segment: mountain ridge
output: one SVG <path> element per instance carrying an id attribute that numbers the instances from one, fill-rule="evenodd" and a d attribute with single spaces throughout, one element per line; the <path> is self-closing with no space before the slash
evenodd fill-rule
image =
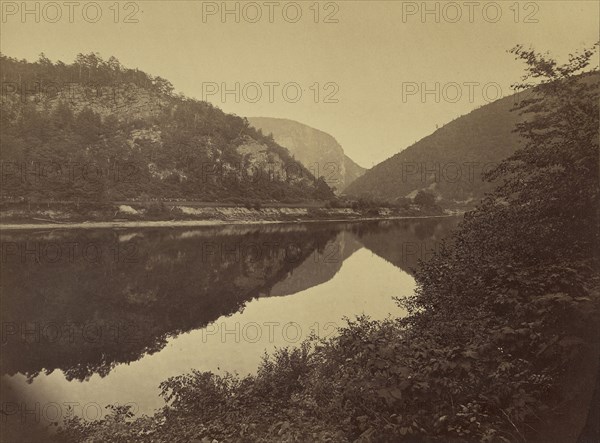
<path id="1" fill-rule="evenodd" d="M 344 192 L 347 196 L 378 199 L 392 202 L 414 197 L 418 191 L 425 191 L 435 195 L 440 205 L 447 207 L 472 207 L 488 192 L 492 191 L 498 183 L 484 181 L 481 175 L 515 152 L 522 145 L 523 141 L 518 134 L 513 131 L 518 123 L 523 123 L 527 118 L 518 112 L 512 112 L 514 105 L 533 96 L 535 89 L 529 89 L 498 100 L 475 109 L 468 113 L 455 119 L 413 144 L 373 167 L 351 184 Z M 581 75 L 581 82 L 600 82 L 600 73 L 590 73 Z"/>

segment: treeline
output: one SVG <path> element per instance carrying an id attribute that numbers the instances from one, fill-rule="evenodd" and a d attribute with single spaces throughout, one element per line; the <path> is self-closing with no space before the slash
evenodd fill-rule
<path id="1" fill-rule="evenodd" d="M 436 198 L 434 194 L 420 189 L 413 198 L 405 197 L 396 199 L 392 201 L 381 199 L 366 197 L 360 197 L 356 198 L 345 196 L 327 201 L 324 207 L 331 208 L 350 208 L 357 212 L 361 212 L 368 215 L 375 215 L 379 214 L 379 210 L 383 208 L 393 209 L 409 215 L 408 210 L 418 211 L 423 214 L 434 215 L 440 215 L 444 213 L 443 209 L 436 203 Z"/>
<path id="2" fill-rule="evenodd" d="M 153 76 L 137 69 L 125 68 L 118 59 L 111 55 L 108 60 L 104 60 L 98 53 L 78 54 L 73 63 L 67 64 L 61 61 L 53 62 L 41 53 L 37 61 L 32 63 L 24 59 L 20 60 L 0 54 L 0 61 L 2 68 L 3 92 L 12 91 L 14 85 L 19 93 L 34 92 L 50 88 L 52 84 L 60 86 L 73 83 L 103 86 L 110 86 L 120 84 L 133 84 L 145 89 L 151 89 L 157 92 L 169 95 L 173 93 L 174 87 L 169 81 L 158 76 Z"/>
<path id="3" fill-rule="evenodd" d="M 333 198 L 333 193 L 322 179 L 315 177 L 272 139 L 249 125 L 247 119 L 223 112 L 209 103 L 173 94 L 173 89 L 168 81 L 139 71 L 125 68 L 113 57 L 105 61 L 95 54 L 79 54 L 73 64 L 53 63 L 43 56 L 34 64 L 0 55 L 0 68 L 3 74 L 2 115 L 0 126 L 3 135 L 1 153 L 3 186 L 1 195 L 4 200 L 62 200 L 109 201 L 140 198 L 144 194 L 154 198 L 181 198 L 193 200 L 218 201 L 228 197 L 294 202 L 309 199 L 323 200 Z M 43 87 L 53 82 L 59 84 L 74 82 L 67 91 Z"/>
<path id="4" fill-rule="evenodd" d="M 528 65 L 527 77 L 542 80 L 534 95 L 517 109 L 529 117 L 516 129 L 527 142 L 487 176 L 503 183 L 476 210 L 466 215 L 452 241 L 417 271 L 417 293 L 401 303 L 409 308 L 408 318 L 379 322 L 359 317 L 340 330 L 337 338 L 307 343 L 301 348 L 281 350 L 266 358 L 254 376 L 244 377 L 197 372 L 167 379 L 161 386 L 167 405 L 153 417 L 133 418 L 126 407 L 118 407 L 101 422 L 70 421 L 62 435 L 74 441 L 213 441 L 243 441 L 475 442 L 563 441 L 578 430 L 572 429 L 575 418 L 589 413 L 581 399 L 594 390 L 598 366 L 598 327 L 600 308 L 600 278 L 598 258 L 599 157 L 599 83 L 579 82 L 576 74 L 588 66 L 594 53 L 591 49 L 571 57 L 565 66 L 533 51 L 517 47 L 511 51 Z"/>

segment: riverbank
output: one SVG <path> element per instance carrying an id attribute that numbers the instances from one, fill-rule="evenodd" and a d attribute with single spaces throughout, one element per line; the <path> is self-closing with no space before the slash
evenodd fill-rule
<path id="1" fill-rule="evenodd" d="M 144 228 L 159 227 L 163 228 L 216 226 L 225 225 L 245 225 L 268 224 L 309 223 L 338 222 L 357 222 L 387 220 L 413 219 L 430 218 L 444 218 L 457 216 L 462 214 L 445 214 L 443 215 L 394 216 L 324 219 L 273 220 L 176 220 L 154 221 L 128 221 L 65 223 L 40 223 L 10 224 L 0 223 L 0 231 L 19 230 L 37 230 L 60 229 L 94 229 L 117 228 Z"/>
<path id="2" fill-rule="evenodd" d="M 0 230 L 79 229 L 169 227 L 191 227 L 244 224 L 302 223 L 319 222 L 342 222 L 445 217 L 460 215 L 455 213 L 445 213 L 437 208 L 372 208 L 361 210 L 349 208 L 279 207 L 254 208 L 223 206 L 197 207 L 191 206 L 149 207 L 138 207 L 127 205 L 112 206 L 107 205 L 100 208 L 62 208 L 14 209 L 0 211 Z"/>

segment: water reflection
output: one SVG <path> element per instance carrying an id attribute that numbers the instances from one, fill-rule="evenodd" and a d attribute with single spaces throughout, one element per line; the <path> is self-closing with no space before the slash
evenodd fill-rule
<path id="1" fill-rule="evenodd" d="M 192 369 L 252 373 L 265 350 L 298 343 L 312 332 L 322 336 L 333 334 L 344 317 L 366 313 L 376 318 L 403 314 L 391 298 L 410 294 L 415 284 L 411 272 L 459 222 L 456 218 L 389 222 L 302 224 L 183 229 L 70 231 L 30 233 L 2 233 L 2 357 L 0 366 L 4 393 L 11 392 L 27 401 L 76 401 L 82 403 L 136 403 L 138 412 L 149 413 L 162 403 L 156 392 L 159 381 Z"/>

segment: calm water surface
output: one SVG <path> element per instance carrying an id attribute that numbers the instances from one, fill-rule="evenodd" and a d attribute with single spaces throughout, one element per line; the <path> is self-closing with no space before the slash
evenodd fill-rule
<path id="1" fill-rule="evenodd" d="M 3 401 L 17 401 L 28 405 L 76 402 L 87 419 L 98 415 L 95 405 L 132 404 L 138 414 L 149 414 L 164 404 L 159 395 L 158 383 L 169 377 L 195 370 L 247 374 L 255 371 L 263 354 L 278 347 L 296 346 L 313 332 L 322 337 L 331 336 L 344 320 L 364 313 L 376 319 L 406 315 L 391 298 L 411 295 L 415 285 L 412 273 L 419 259 L 427 259 L 460 220 L 456 218 L 401 221 L 213 227 L 215 228 L 29 232 L 1 233 L 2 246 L 2 354 L 1 365 Z"/>

